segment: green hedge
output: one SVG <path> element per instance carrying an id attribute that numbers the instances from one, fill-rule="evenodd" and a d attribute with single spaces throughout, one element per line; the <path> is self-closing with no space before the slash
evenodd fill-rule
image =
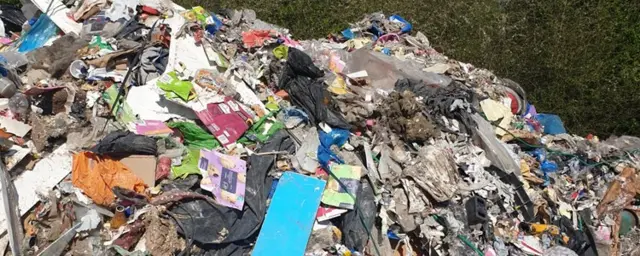
<path id="1" fill-rule="evenodd" d="M 0 0 L 0 4 L 6 4 L 15 5 L 20 4 L 20 0 Z"/>

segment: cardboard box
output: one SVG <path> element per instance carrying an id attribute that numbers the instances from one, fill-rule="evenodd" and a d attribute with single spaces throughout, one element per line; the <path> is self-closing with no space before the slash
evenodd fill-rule
<path id="1" fill-rule="evenodd" d="M 155 156 L 141 155 L 133 155 L 128 157 L 121 160 L 119 160 L 131 170 L 131 171 L 145 182 L 145 184 L 151 187 L 155 186 L 155 178 L 157 159 Z"/>

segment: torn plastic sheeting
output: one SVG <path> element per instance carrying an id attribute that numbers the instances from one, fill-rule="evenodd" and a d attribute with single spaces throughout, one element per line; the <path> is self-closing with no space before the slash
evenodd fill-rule
<path id="1" fill-rule="evenodd" d="M 628 136 L 624 135 L 625 136 L 616 137 L 618 136 L 613 136 L 603 142 L 606 144 L 614 147 L 617 148 L 622 151 L 629 151 L 635 149 L 640 148 L 640 138 L 632 136 Z"/>
<path id="2" fill-rule="evenodd" d="M 393 221 L 397 223 L 402 227 L 402 231 L 406 232 L 410 232 L 414 230 L 419 226 L 415 222 L 413 216 L 409 214 L 409 205 L 415 204 L 414 200 L 410 202 L 408 197 L 403 189 L 395 189 L 393 192 L 393 199 L 395 203 L 395 208 L 389 209 L 387 213 Z"/>
<path id="3" fill-rule="evenodd" d="M 411 31 L 412 29 L 412 25 L 407 21 L 400 16 L 398 15 L 393 15 L 389 17 L 389 20 L 392 22 L 397 22 L 403 24 L 401 31 L 403 33 L 407 33 Z"/>
<path id="4" fill-rule="evenodd" d="M 255 241 L 255 237 L 264 219 L 266 212 L 266 202 L 271 188 L 272 178 L 266 174 L 275 166 L 274 157 L 269 155 L 262 156 L 254 155 L 249 158 L 248 163 L 245 205 L 241 214 L 235 209 L 211 204 L 203 200 L 185 201 L 178 206 L 170 209 L 178 218 L 178 220 L 186 230 L 178 229 L 181 234 L 192 238 L 197 242 L 208 245 L 212 245 L 206 255 L 242 255 L 251 251 L 251 243 Z M 293 152 L 295 148 L 293 142 L 285 132 L 279 132 L 273 136 L 271 140 L 258 150 L 258 153 L 262 152 L 285 151 Z"/>
<path id="5" fill-rule="evenodd" d="M 478 96 L 472 91 L 459 84 L 458 82 L 453 82 L 457 85 L 445 87 L 437 87 L 433 90 L 426 90 L 427 94 L 419 96 L 423 96 L 427 111 L 433 120 L 437 121 L 443 127 L 447 127 L 445 120 L 441 117 L 457 120 L 462 125 L 457 128 L 463 132 L 473 136 L 477 125 L 471 116 L 476 112 L 475 105 L 477 104 Z"/>
<path id="6" fill-rule="evenodd" d="M 448 200 L 453 197 L 457 189 L 459 178 L 453 153 L 451 148 L 439 146 L 427 146 L 419 149 L 419 153 L 417 159 L 410 165 L 405 167 L 403 171 L 403 176 L 411 178 L 418 185 L 433 197 L 436 201 L 443 202 Z"/>
<path id="7" fill-rule="evenodd" d="M 402 168 L 397 162 L 392 159 L 391 155 L 393 150 L 387 146 L 382 147 L 380 160 L 378 165 L 378 169 L 379 177 L 380 181 L 389 181 L 393 184 L 398 184 L 400 178 L 402 174 Z"/>
<path id="8" fill-rule="evenodd" d="M 344 163 L 342 159 L 331 150 L 331 147 L 335 145 L 341 147 L 347 143 L 350 134 L 348 130 L 341 129 L 335 128 L 328 133 L 323 130 L 319 131 L 320 144 L 317 149 L 317 158 L 322 167 L 326 169 L 330 169 L 329 164 L 332 162 L 340 163 Z"/>
<path id="9" fill-rule="evenodd" d="M 79 35 L 82 28 L 82 24 L 75 21 L 70 18 L 67 14 L 71 12 L 71 10 L 65 6 L 63 2 L 59 0 L 31 0 L 35 6 L 39 8 L 42 12 L 47 14 L 55 24 L 59 28 L 66 34 L 73 33 Z"/>
<path id="10" fill-rule="evenodd" d="M 399 78 L 407 78 L 417 80 L 421 80 L 428 85 L 434 85 L 443 87 L 449 85 L 453 79 L 448 77 L 434 73 L 421 71 L 422 67 L 417 67 L 413 62 L 407 61 L 402 61 L 394 57 L 371 51 L 365 49 L 361 49 L 352 53 L 350 59 L 347 64 L 347 73 L 366 70 L 369 75 L 369 78 L 372 82 L 371 86 L 377 89 L 381 89 L 385 91 L 390 91 L 394 89 L 393 86 Z"/>
<path id="11" fill-rule="evenodd" d="M 109 134 L 100 141 L 91 151 L 99 155 L 120 156 L 126 156 L 135 154 L 140 155 L 157 155 L 157 146 L 156 141 L 154 138 L 136 134 L 128 131 L 125 132 L 121 131 L 117 131 Z"/>
<path id="12" fill-rule="evenodd" d="M 241 102 L 254 109 L 258 109 L 266 112 L 266 107 L 264 104 L 257 96 L 251 88 L 255 88 L 259 82 L 255 77 L 249 76 L 240 77 L 237 72 L 230 72 L 239 67 L 231 66 L 224 75 L 227 79 L 228 86 L 236 93 L 235 99 Z M 251 67 L 246 62 L 242 62 L 244 67 Z"/>
<path id="13" fill-rule="evenodd" d="M 317 130 L 314 126 L 307 132 L 307 136 L 300 147 L 297 149 L 295 157 L 297 161 L 297 169 L 304 172 L 313 173 L 320 166 L 318 160 L 317 153 L 320 142 Z"/>
<path id="14" fill-rule="evenodd" d="M 22 31 L 22 26 L 27 20 L 21 9 L 15 6 L 11 5 L 0 5 L 0 18 L 4 24 L 5 30 L 6 28 L 5 34 L 9 34 L 9 32 L 14 32 L 18 34 Z"/>
<path id="15" fill-rule="evenodd" d="M 499 127 L 496 127 L 495 132 L 498 135 L 502 136 L 507 133 L 502 129 L 507 129 L 511 123 L 514 116 L 513 115 L 509 107 L 505 106 L 500 102 L 490 99 L 487 99 L 479 103 L 483 111 L 488 120 L 494 122 L 500 120 Z"/>
<path id="16" fill-rule="evenodd" d="M 50 191 L 65 177 L 72 171 L 72 155 L 68 151 L 66 144 L 63 144 L 51 154 L 38 162 L 35 166 L 33 170 L 24 172 L 13 181 L 18 193 L 19 201 L 20 214 L 23 215 L 28 211 L 40 200 L 36 192 L 46 194 Z M 6 231 L 6 217 L 0 214 L 0 235 Z"/>
<path id="17" fill-rule="evenodd" d="M 98 226 L 102 220 L 102 219 L 98 212 L 94 209 L 91 209 L 81 218 L 80 222 L 82 223 L 77 229 L 78 232 L 89 231 L 94 229 L 98 227 Z"/>
<path id="18" fill-rule="evenodd" d="M 250 142 L 263 143 L 267 142 L 270 137 L 274 134 L 285 127 L 282 122 L 276 120 L 274 121 L 272 117 L 278 112 L 271 112 L 270 114 L 265 116 L 261 117 L 259 121 L 254 124 L 247 130 L 242 138 L 238 142 L 244 145 L 253 144 Z"/>
<path id="19" fill-rule="evenodd" d="M 21 224 L 18 204 L 19 198 L 15 187 L 11 180 L 9 171 L 12 170 L 5 167 L 0 168 L 0 187 L 3 190 L 0 190 L 2 201 L 3 212 L 7 221 L 7 226 L 8 232 L 7 237 L 9 237 L 9 243 L 11 248 L 12 254 L 18 254 L 20 241 L 24 239 L 23 234 L 24 230 Z"/>
<path id="20" fill-rule="evenodd" d="M 567 132 L 562 121 L 559 116 L 551 114 L 547 114 L 539 113 L 536 118 L 537 118 L 540 123 L 540 124 L 544 126 L 544 133 L 546 134 L 555 135 L 567 133 Z"/>
<path id="21" fill-rule="evenodd" d="M 196 124 L 191 122 L 172 122 L 167 125 L 171 128 L 179 130 L 184 140 L 184 145 L 190 148 L 199 148 L 212 149 L 220 147 L 220 143 L 216 139 L 215 137 Z"/>
<path id="22" fill-rule="evenodd" d="M 431 205 L 430 200 L 417 184 L 414 180 L 410 179 L 401 179 L 402 186 L 408 198 L 409 202 L 409 206 L 408 213 L 420 213 L 427 209 Z"/>
<path id="23" fill-rule="evenodd" d="M 196 43 L 196 40 L 191 36 L 176 37 L 176 36 L 182 26 L 186 21 L 181 15 L 174 15 L 174 17 L 168 22 L 172 29 L 172 34 L 169 57 L 166 71 L 177 70 L 181 69 L 179 63 L 183 63 L 189 70 L 208 69 L 212 68 L 213 64 L 208 58 L 203 47 Z"/>
<path id="24" fill-rule="evenodd" d="M 185 118 L 193 120 L 197 120 L 197 117 L 193 111 L 187 107 L 165 99 L 166 98 L 160 96 L 158 92 L 151 87 L 156 87 L 155 82 L 157 80 L 152 80 L 148 83 L 153 83 L 153 85 L 149 85 L 133 87 L 130 88 L 127 97 L 126 102 L 130 107 L 131 111 L 142 120 L 155 120 L 166 121 L 172 118 Z"/>
<path id="25" fill-rule="evenodd" d="M 340 229 L 343 233 L 344 240 L 344 244 L 350 249 L 362 252 L 369 239 L 367 230 L 371 231 L 374 225 L 377 213 L 377 206 L 375 201 L 375 197 L 372 185 L 365 179 L 360 183 L 360 187 L 356 196 L 356 207 L 354 211 L 350 211 L 343 215 Z"/>
<path id="26" fill-rule="evenodd" d="M 278 88 L 286 90 L 291 100 L 292 104 L 301 108 L 308 114 L 312 123 L 317 124 L 324 122 L 332 127 L 345 129 L 349 130 L 353 127 L 345 120 L 341 113 L 335 110 L 332 104 L 332 97 L 326 89 L 322 81 L 317 79 L 324 77 L 324 72 L 315 66 L 311 58 L 305 53 L 295 48 L 290 48 L 286 65 L 281 74 Z"/>
<path id="27" fill-rule="evenodd" d="M 194 147 L 190 147 L 192 148 L 188 148 L 187 153 L 182 159 L 180 164 L 176 166 L 171 166 L 172 178 L 185 178 L 191 174 L 200 174 L 200 170 L 198 168 L 198 164 L 200 156 L 200 148 Z"/>
<path id="28" fill-rule="evenodd" d="M 142 193 L 146 187 L 143 181 L 132 173 L 127 166 L 116 160 L 109 158 L 101 158 L 89 152 L 82 152 L 74 155 L 73 160 L 73 164 L 72 181 L 75 186 L 83 190 L 96 204 L 108 206 L 115 201 L 115 194 L 111 191 L 116 186 Z"/>
<path id="29" fill-rule="evenodd" d="M 514 173 L 520 176 L 521 172 L 518 164 L 511 156 L 507 150 L 494 134 L 494 131 L 490 123 L 483 119 L 478 113 L 471 116 L 477 124 L 475 128 L 475 133 L 478 138 L 477 144 L 486 152 L 486 156 L 491 162 L 495 166 L 507 174 Z"/>
<path id="30" fill-rule="evenodd" d="M 112 21 L 116 21 L 122 19 L 128 20 L 132 19 L 132 14 L 134 17 L 137 13 L 136 9 L 139 4 L 137 0 L 115 0 L 111 2 L 111 6 L 106 12 L 106 16 Z"/>
<path id="31" fill-rule="evenodd" d="M 38 20 L 28 32 L 20 39 L 21 43 L 18 49 L 19 52 L 24 53 L 32 51 L 45 45 L 46 42 L 55 35 L 57 29 L 55 25 L 47 15 L 42 14 Z"/>

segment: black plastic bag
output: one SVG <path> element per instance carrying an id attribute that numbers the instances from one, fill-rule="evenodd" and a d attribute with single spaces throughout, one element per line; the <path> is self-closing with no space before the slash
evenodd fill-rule
<path id="1" fill-rule="evenodd" d="M 268 174 L 275 164 L 275 158 L 269 155 L 261 156 L 254 155 L 249 158 L 246 182 L 245 204 L 242 211 L 218 205 L 213 205 L 204 200 L 197 200 L 185 202 L 178 204 L 170 210 L 180 223 L 178 232 L 188 239 L 193 239 L 199 247 L 207 251 L 206 255 L 245 255 L 250 252 L 259 232 L 267 210 L 266 204 L 273 179 Z M 294 152 L 295 148 L 293 142 L 286 133 L 281 131 L 273 136 L 269 142 L 260 148 L 259 152 L 284 151 Z"/>
<path id="2" fill-rule="evenodd" d="M 461 123 L 460 131 L 467 134 L 474 134 L 474 129 L 477 125 L 471 116 L 475 113 L 479 104 L 477 95 L 471 90 L 465 89 L 463 85 L 457 85 L 455 81 L 450 85 L 446 87 L 432 86 L 426 85 L 423 81 L 408 79 L 399 79 L 396 83 L 394 89 L 399 92 L 403 92 L 408 90 L 419 96 L 423 97 L 427 112 L 431 120 L 436 120 L 441 129 L 453 133 L 444 122 L 441 117 L 444 116 L 450 119 L 455 119 Z M 459 104 L 456 108 L 451 108 L 453 104 Z"/>
<path id="3" fill-rule="evenodd" d="M 365 179 L 363 179 L 356 198 L 356 209 L 343 215 L 342 222 L 340 229 L 344 235 L 344 243 L 347 248 L 361 252 L 363 251 L 368 241 L 369 237 L 367 230 L 371 231 L 373 227 L 377 213 L 377 207 L 375 201 L 375 196 L 371 184 Z"/>
<path id="4" fill-rule="evenodd" d="M 397 92 L 401 93 L 407 90 L 413 92 L 417 96 L 426 97 L 433 94 L 439 86 L 427 86 L 423 81 L 419 80 L 403 78 L 404 79 L 398 79 L 396 83 L 394 88 Z"/>
<path id="5" fill-rule="evenodd" d="M 135 41 L 140 41 L 143 39 L 146 32 L 144 31 L 149 28 L 143 24 L 142 24 L 135 18 L 128 21 L 123 25 L 118 33 L 113 37 L 119 40 L 124 39 Z"/>
<path id="6" fill-rule="evenodd" d="M 91 151 L 100 155 L 107 155 L 115 157 L 125 157 L 131 155 L 157 155 L 157 148 L 156 139 L 149 137 L 135 134 L 128 131 L 117 131 L 109 134 L 96 145 Z"/>
<path id="7" fill-rule="evenodd" d="M 9 34 L 8 32 L 15 32 L 19 34 L 22 30 L 22 26 L 27 20 L 21 9 L 11 5 L 0 5 L 0 18 L 3 22 L 5 27 L 5 31 Z"/>
<path id="8" fill-rule="evenodd" d="M 350 130 L 352 127 L 344 118 L 340 113 L 336 112 L 332 103 L 332 99 L 323 82 L 318 79 L 324 76 L 324 72 L 316 67 L 313 63 L 312 59 L 305 53 L 295 48 L 289 48 L 287 63 L 283 70 L 279 83 L 279 87 L 287 91 L 293 105 L 302 108 L 309 116 L 312 123 L 317 124 L 324 122 L 332 127 Z"/>

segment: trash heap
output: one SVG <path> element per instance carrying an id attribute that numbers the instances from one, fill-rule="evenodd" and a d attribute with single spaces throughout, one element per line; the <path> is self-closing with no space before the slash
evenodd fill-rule
<path id="1" fill-rule="evenodd" d="M 62 1 L 26 0 L 20 8 L 2 6 L 0 69 L 0 122 L 4 167 L 0 176 L 4 214 L 0 216 L 0 252 L 15 255 L 397 255 L 640 255 L 638 153 L 640 138 L 623 136 L 602 141 L 591 135 L 585 138 L 568 134 L 557 115 L 538 113 L 518 84 L 467 63 L 452 60 L 433 49 L 424 34 L 412 32 L 412 25 L 398 15 L 371 14 L 343 31 L 318 40 L 295 41 L 286 29 L 258 20 L 253 10 L 220 10 L 217 14 L 200 7 L 186 9 L 167 0 L 109 0 Z"/>

